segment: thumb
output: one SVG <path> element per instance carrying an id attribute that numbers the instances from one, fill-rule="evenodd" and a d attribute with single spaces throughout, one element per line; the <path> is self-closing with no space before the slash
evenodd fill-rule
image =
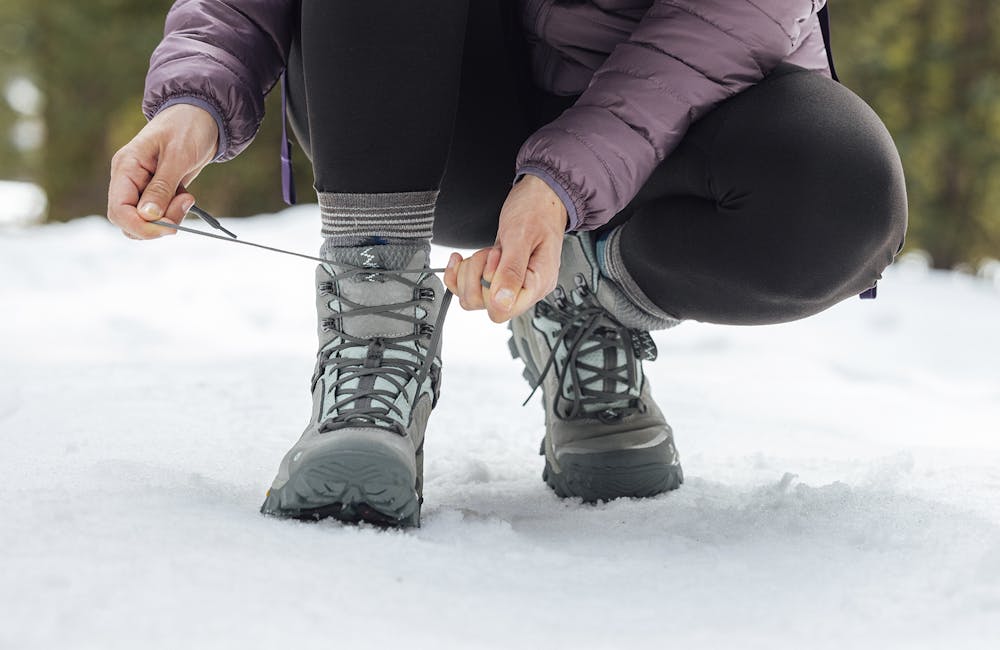
<path id="1" fill-rule="evenodd" d="M 147 221 L 153 221 L 163 218 L 174 199 L 179 187 L 183 191 L 181 184 L 182 178 L 187 171 L 173 159 L 169 156 L 164 155 L 159 159 L 154 176 L 145 187 L 138 202 L 138 211 L 140 216 Z"/>
<path id="2" fill-rule="evenodd" d="M 491 280 L 490 299 L 487 305 L 488 312 L 493 322 L 502 322 L 508 320 L 524 284 L 529 258 L 531 251 L 519 243 L 513 243 L 502 248 L 495 272 Z"/>

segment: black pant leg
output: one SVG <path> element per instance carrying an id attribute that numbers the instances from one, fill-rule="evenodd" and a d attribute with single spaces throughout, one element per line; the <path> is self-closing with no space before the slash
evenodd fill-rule
<path id="1" fill-rule="evenodd" d="M 438 0 L 400 3 L 389 0 L 366 0 L 362 2 L 335 2 L 328 0 L 303 0 L 299 36 L 293 47 L 291 66 L 299 68 L 291 73 L 293 126 L 298 137 L 306 139 L 313 164 L 316 189 L 325 192 L 366 193 L 403 192 L 438 189 L 445 167 L 454 122 L 469 0 Z"/>
<path id="2" fill-rule="evenodd" d="M 479 248 L 492 245 L 495 241 L 500 210 L 514 177 L 516 155 L 522 143 L 538 125 L 533 119 L 541 93 L 531 86 L 527 49 L 520 25 L 519 3 L 502 0 L 476 0 L 470 4 L 463 60 L 458 108 L 453 139 L 436 209 L 434 242 L 464 248 Z"/>
<path id="3" fill-rule="evenodd" d="M 633 202 L 614 221 L 624 224 L 620 242 L 625 266 L 641 288 L 662 309 L 681 318 L 727 324 L 763 324 L 789 321 L 812 315 L 872 286 L 903 244 L 907 211 L 902 167 L 892 139 L 874 112 L 848 89 L 826 77 L 791 66 L 783 66 L 758 85 L 725 102 L 693 126 L 679 147 L 656 171 Z"/>
<path id="4" fill-rule="evenodd" d="M 313 161 L 317 188 L 326 190 L 325 178 L 349 178 L 354 191 L 391 192 L 380 178 L 413 178 L 413 174 L 394 172 L 397 160 L 406 159 L 407 165 L 425 173 L 420 188 L 438 187 L 426 183 L 439 176 L 442 154 L 447 160 L 436 209 L 434 242 L 471 249 L 492 245 L 496 234 L 499 212 L 513 179 L 515 156 L 522 142 L 540 123 L 539 111 L 564 98 L 549 98 L 531 85 L 527 50 L 520 24 L 517 4 L 506 0 L 478 0 L 469 4 L 461 60 L 459 91 L 453 130 L 446 139 L 421 130 L 419 139 L 403 138 L 384 144 L 394 150 L 390 156 L 363 155 L 358 166 L 331 151 L 338 139 L 329 137 L 330 128 L 311 128 L 310 119 L 330 120 L 319 106 L 352 101 L 348 94 L 339 92 L 318 65 L 305 65 L 304 41 L 308 40 L 307 32 L 322 33 L 322 19 L 304 10 L 302 25 L 292 43 L 288 65 L 290 126 L 304 152 Z M 450 105 L 444 98 L 435 96 L 443 87 L 427 87 L 426 110 L 442 118 Z M 326 96 L 307 93 L 307 76 L 313 78 L 309 88 L 328 88 Z M 413 181 L 398 180 L 394 187 L 417 187 Z M 382 107 L 374 109 L 379 121 L 389 120 Z M 324 8 L 329 3 L 313 2 Z"/>

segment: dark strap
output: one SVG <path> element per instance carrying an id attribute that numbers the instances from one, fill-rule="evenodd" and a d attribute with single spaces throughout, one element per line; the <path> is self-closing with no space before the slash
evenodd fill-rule
<path id="1" fill-rule="evenodd" d="M 282 196 L 287 205 L 292 205 L 296 204 L 296 197 L 292 164 L 292 147 L 287 128 L 287 104 L 288 87 L 287 71 L 282 75 L 281 84 L 281 117 L 282 121 L 281 164 Z"/>
<path id="2" fill-rule="evenodd" d="M 839 81 L 834 64 L 831 44 L 830 31 L 829 14 L 828 10 L 829 4 L 829 0 L 825 6 L 818 12 L 818 17 L 825 46 L 830 71 L 833 79 Z"/>

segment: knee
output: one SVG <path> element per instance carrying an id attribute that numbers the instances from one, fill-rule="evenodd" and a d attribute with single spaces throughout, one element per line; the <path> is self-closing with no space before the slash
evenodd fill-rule
<path id="1" fill-rule="evenodd" d="M 839 241 L 843 273 L 848 276 L 848 292 L 852 293 L 872 287 L 902 248 L 907 228 L 908 212 L 904 172 L 899 155 L 890 133 L 872 109 L 853 93 L 846 90 L 852 99 L 851 124 L 829 124 L 829 133 L 822 139 L 820 152 L 829 162 L 826 173 L 828 187 L 822 195 L 828 211 L 824 213 L 830 222 L 834 241 Z"/>
<path id="2" fill-rule="evenodd" d="M 814 73 L 803 72 L 785 75 L 775 82 L 785 85 L 775 93 L 786 98 L 784 114 L 767 119 L 760 136 L 769 138 L 773 165 L 762 174 L 758 208 L 777 210 L 781 230 L 792 233 L 796 245 L 773 253 L 775 270 L 770 279 L 774 294 L 807 305 L 826 306 L 872 287 L 902 247 L 907 225 L 907 203 L 903 169 L 894 141 L 879 117 L 863 100 L 842 85 Z"/>

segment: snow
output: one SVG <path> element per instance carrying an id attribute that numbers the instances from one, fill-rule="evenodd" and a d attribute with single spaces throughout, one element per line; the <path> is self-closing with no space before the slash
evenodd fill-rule
<path id="1" fill-rule="evenodd" d="M 131 242 L 96 216 L 63 225 L 0 231 L 0 293 L 5 315 L 0 321 L 0 471 L 7 489 L 0 507 L 0 649 L 12 648 L 686 648 L 994 648 L 1000 630 L 1000 286 L 984 278 L 933 272 L 912 260 L 889 270 L 877 302 L 850 300 L 813 319 L 775 327 L 735 328 L 690 323 L 656 336 L 661 359 L 646 368 L 660 403 L 675 429 L 688 480 L 681 490 L 649 500 L 625 500 L 594 506 L 556 498 L 540 480 L 542 420 L 539 399 L 520 409 L 528 390 L 506 350 L 506 329 L 455 306 L 446 325 L 444 391 L 429 428 L 423 527 L 408 531 L 277 521 L 256 513 L 281 457 L 306 423 L 315 340 L 310 262 L 181 234 L 158 242 Z M 310 253 L 318 248 L 318 219 L 314 205 L 232 223 L 242 238 Z"/>
<path id="2" fill-rule="evenodd" d="M 29 225 L 38 223 L 46 210 L 47 200 L 44 191 L 38 186 L 32 183 L 0 180 L 0 228 L 5 228 Z"/>

